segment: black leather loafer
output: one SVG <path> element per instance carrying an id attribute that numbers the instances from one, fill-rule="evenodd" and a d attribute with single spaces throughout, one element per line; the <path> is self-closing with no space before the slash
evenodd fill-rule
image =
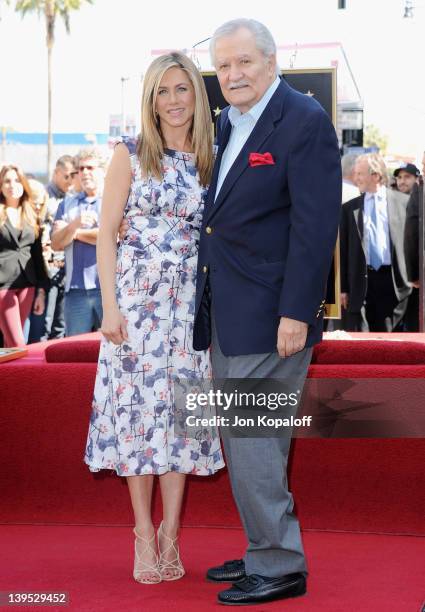
<path id="1" fill-rule="evenodd" d="M 210 568 L 207 572 L 206 576 L 207 580 L 217 582 L 236 582 L 246 577 L 244 561 L 241 559 L 236 560 L 225 561 L 223 565 Z"/>
<path id="2" fill-rule="evenodd" d="M 306 580 L 303 574 L 299 573 L 296 573 L 277 578 L 269 578 L 255 574 L 247 576 L 227 590 L 221 591 L 218 595 L 218 599 L 219 603 L 227 605 L 243 605 L 256 604 L 281 599 L 296 597 L 306 593 Z"/>

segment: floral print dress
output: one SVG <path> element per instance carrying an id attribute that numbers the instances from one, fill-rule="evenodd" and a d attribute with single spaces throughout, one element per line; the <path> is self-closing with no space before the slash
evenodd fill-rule
<path id="1" fill-rule="evenodd" d="M 161 474 L 171 471 L 208 476 L 224 466 L 218 433 L 215 428 L 208 428 L 195 437 L 176 435 L 174 430 L 176 415 L 173 386 L 176 378 L 201 381 L 211 377 L 208 352 L 194 350 L 192 344 L 198 243 L 206 190 L 200 185 L 193 154 L 166 150 L 163 159 L 163 180 L 143 177 L 135 150 L 136 142 L 125 139 L 132 165 L 132 182 L 124 214 L 130 227 L 117 252 L 116 288 L 118 305 L 127 321 L 129 340 L 118 346 L 103 339 L 101 343 L 85 457 L 85 461 L 93 473 L 103 468 L 114 470 L 121 476 Z"/>

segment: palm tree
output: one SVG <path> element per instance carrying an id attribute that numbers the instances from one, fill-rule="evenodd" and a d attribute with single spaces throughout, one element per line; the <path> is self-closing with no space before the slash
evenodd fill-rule
<path id="1" fill-rule="evenodd" d="M 57 15 L 63 19 L 67 33 L 70 34 L 70 15 L 71 11 L 80 9 L 84 1 L 92 4 L 93 0 L 16 0 L 14 9 L 24 17 L 27 13 L 35 11 L 40 15 L 44 15 L 46 26 L 46 38 L 48 69 L 48 140 L 47 171 L 49 177 L 51 172 L 52 144 L 52 72 L 51 67 L 52 51 L 54 43 L 54 32 Z"/>

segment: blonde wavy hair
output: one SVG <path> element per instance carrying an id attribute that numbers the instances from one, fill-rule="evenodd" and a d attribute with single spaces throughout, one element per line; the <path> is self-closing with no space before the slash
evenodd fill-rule
<path id="1" fill-rule="evenodd" d="M 2 191 L 3 183 L 7 172 L 11 171 L 15 171 L 18 177 L 19 182 L 22 184 L 24 190 L 19 202 L 19 205 L 21 209 L 21 215 L 22 221 L 27 223 L 34 231 L 36 238 L 39 236 L 40 230 L 40 217 L 36 210 L 34 203 L 33 196 L 28 180 L 23 172 L 18 166 L 10 164 L 2 167 L 0 173 L 0 229 L 4 225 L 7 219 L 6 205 L 6 201 Z"/>
<path id="2" fill-rule="evenodd" d="M 32 203 L 38 216 L 40 221 L 43 223 L 46 217 L 48 208 L 49 196 L 43 184 L 35 179 L 30 178 L 28 181 L 29 186 L 31 190 L 32 198 Z"/>
<path id="3" fill-rule="evenodd" d="M 211 124 L 211 116 L 206 89 L 201 75 L 194 63 L 181 52 L 173 52 L 157 58 L 151 63 L 145 75 L 141 107 L 141 131 L 136 150 L 144 176 L 152 175 L 160 180 L 163 176 L 161 164 L 164 153 L 164 142 L 159 123 L 156 118 L 155 107 L 159 86 L 165 72 L 171 68 L 176 67 L 185 71 L 194 89 L 195 99 L 195 108 L 193 120 L 190 131 L 191 145 L 200 179 L 201 185 L 206 186 L 210 183 L 213 165 L 213 140 Z"/>

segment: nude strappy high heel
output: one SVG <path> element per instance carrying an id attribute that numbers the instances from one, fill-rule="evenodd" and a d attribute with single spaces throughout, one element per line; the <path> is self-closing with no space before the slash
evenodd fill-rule
<path id="1" fill-rule="evenodd" d="M 159 558 L 159 569 L 162 580 L 167 581 L 173 581 L 182 578 L 185 574 L 185 570 L 180 559 L 178 545 L 176 548 L 176 543 L 179 537 L 173 538 L 164 533 L 163 522 L 161 522 L 158 532 L 158 549 L 160 553 Z M 165 559 L 163 555 L 167 554 L 171 549 L 176 557 L 170 561 Z M 163 539 L 167 540 L 167 545 L 165 549 L 161 550 L 159 543 L 160 536 Z"/>
<path id="2" fill-rule="evenodd" d="M 134 527 L 133 532 L 136 537 L 135 542 L 135 554 L 133 576 L 136 581 L 143 584 L 156 584 L 162 581 L 162 578 L 159 565 L 159 561 L 157 553 L 152 545 L 155 541 L 155 534 L 153 534 L 151 538 L 145 538 L 138 534 Z M 153 565 L 144 561 L 140 557 L 148 551 L 154 552 L 155 556 L 155 564 Z M 144 543 L 144 547 L 140 554 L 137 549 L 137 542 L 138 540 Z M 145 574 L 151 574 L 153 575 L 149 580 Z"/>

